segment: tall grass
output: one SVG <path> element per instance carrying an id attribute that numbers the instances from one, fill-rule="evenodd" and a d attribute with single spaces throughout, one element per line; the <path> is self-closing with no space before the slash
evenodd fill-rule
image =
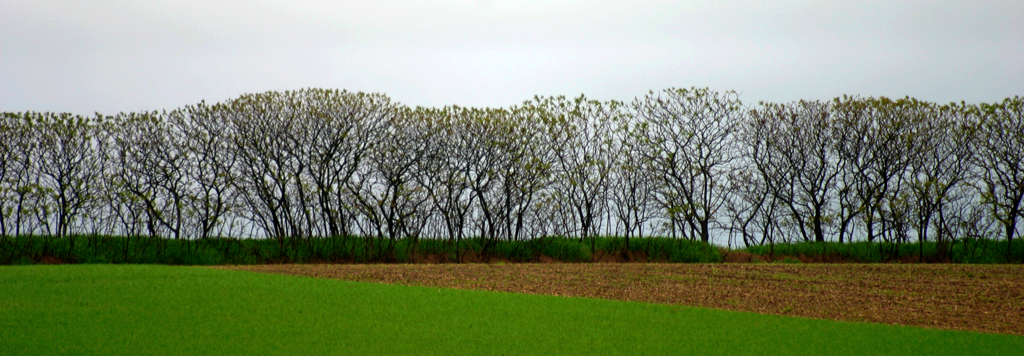
<path id="1" fill-rule="evenodd" d="M 975 263 L 1005 263 L 1020 262 L 1024 257 L 1024 240 L 1015 239 L 1009 247 L 1006 241 L 987 239 L 960 239 L 947 244 L 944 251 L 940 251 L 940 246 L 937 242 L 909 243 L 870 242 L 865 241 L 849 243 L 827 242 L 823 243 L 809 242 L 755 246 L 741 250 L 758 256 L 803 256 L 812 258 L 823 257 L 837 257 L 842 260 L 867 263 L 892 262 L 898 261 L 905 262 L 923 261 L 928 262 Z M 1008 254 L 1008 247 L 1012 249 L 1012 254 Z"/>
<path id="2" fill-rule="evenodd" d="M 536 262 L 545 257 L 564 262 L 590 262 L 598 255 L 615 255 L 624 251 L 624 240 L 616 237 L 600 237 L 582 240 L 558 237 L 549 237 L 517 241 L 488 241 L 478 238 L 463 239 L 458 244 L 447 240 L 425 239 L 404 239 L 394 240 L 346 236 L 302 239 L 249 239 L 219 238 L 200 240 L 177 240 L 153 237 L 136 237 L 81 235 L 62 238 L 43 236 L 6 237 L 0 240 L 0 264 L 30 264 L 42 262 L 87 263 L 115 263 L 197 265 L 334 262 L 368 263 L 389 262 L 393 263 L 434 262 L 485 262 L 489 261 Z M 631 255 L 641 256 L 641 260 L 677 262 L 721 262 L 720 250 L 712 245 L 694 241 L 665 238 L 633 238 L 630 244 Z"/>
<path id="3" fill-rule="evenodd" d="M 348 236 L 286 239 L 254 239 L 214 238 L 202 240 L 178 240 L 154 237 L 138 237 L 78 235 L 64 238 L 41 236 L 0 237 L 0 264 L 67 263 L 110 263 L 198 265 L 332 262 L 344 263 L 489 262 L 498 261 L 521 262 L 537 262 L 547 258 L 563 262 L 588 262 L 599 260 L 688 263 L 711 263 L 723 261 L 723 250 L 713 245 L 692 240 L 655 237 L 630 239 L 628 252 L 623 238 L 611 236 L 582 239 L 575 238 L 549 237 L 516 241 L 489 241 L 479 238 L 464 239 L 457 243 L 448 240 L 428 239 L 402 239 L 394 240 Z M 801 256 L 824 261 L 836 260 L 867 263 L 902 262 L 1013 263 L 1024 260 L 1024 240 L 1018 239 L 1012 243 L 1012 254 L 1008 254 L 1006 241 L 987 239 L 961 239 L 950 243 L 943 249 L 935 242 L 897 244 L 884 242 L 824 243 L 813 242 L 756 246 L 738 250 L 761 256 L 773 256 L 777 259 Z"/>

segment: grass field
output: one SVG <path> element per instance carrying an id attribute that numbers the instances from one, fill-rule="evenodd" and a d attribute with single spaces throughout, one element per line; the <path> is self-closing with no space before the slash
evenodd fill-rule
<path id="1" fill-rule="evenodd" d="M 986 354 L 1005 355 L 1024 351 L 1024 337 L 821 320 L 631 302 L 351 282 L 193 267 L 112 265 L 0 266 L 0 355 L 43 354 L 461 354 L 927 354 L 942 355 Z"/>

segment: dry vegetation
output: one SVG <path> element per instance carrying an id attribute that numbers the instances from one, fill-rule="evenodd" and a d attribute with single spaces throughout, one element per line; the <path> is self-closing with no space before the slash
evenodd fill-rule
<path id="1" fill-rule="evenodd" d="M 849 321 L 858 321 L 1024 335 L 1024 265 L 928 265 L 778 264 L 559 264 L 480 264 L 272 265 L 234 266 L 225 268 L 346 280 L 452 288 L 596 298 L 709 307 L 733 310 Z"/>

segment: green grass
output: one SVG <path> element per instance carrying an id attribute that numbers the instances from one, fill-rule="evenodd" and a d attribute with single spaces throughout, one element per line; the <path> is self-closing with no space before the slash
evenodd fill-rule
<path id="1" fill-rule="evenodd" d="M 1024 337 L 773 316 L 695 308 L 614 301 L 360 283 L 189 267 L 124 265 L 78 265 L 70 266 L 0 266 L 0 355 L 60 354 L 152 354 L 156 355 L 195 354 L 293 355 L 352 354 L 780 354 L 802 355 L 881 354 L 917 355 L 1014 354 L 1024 350 Z"/>

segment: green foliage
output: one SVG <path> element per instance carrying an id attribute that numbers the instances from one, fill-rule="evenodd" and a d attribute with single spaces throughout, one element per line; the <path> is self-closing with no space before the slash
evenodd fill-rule
<path id="1" fill-rule="evenodd" d="M 453 241 L 432 239 L 398 239 L 394 240 L 346 236 L 302 239 L 251 239 L 213 238 L 201 240 L 179 240 L 162 238 L 74 235 L 64 238 L 55 238 L 43 236 L 22 236 L 0 240 L 0 264 L 28 264 L 40 262 L 199 265 L 334 262 L 350 262 L 354 263 L 385 262 L 410 263 L 429 257 L 441 262 L 508 260 L 514 262 L 537 262 L 543 256 L 564 262 L 591 262 L 596 253 L 609 254 L 621 253 L 626 241 L 618 237 L 597 237 L 593 241 L 559 237 L 548 237 L 516 241 L 499 240 L 493 241 L 477 238 L 462 239 L 457 248 Z M 721 256 L 717 247 L 703 242 L 666 238 L 632 238 L 630 242 L 630 251 L 646 256 L 652 261 L 697 263 L 720 262 Z M 485 251 L 485 242 L 493 244 Z"/>
<path id="2" fill-rule="evenodd" d="M 851 262 L 874 263 L 900 261 L 907 262 L 916 262 L 920 260 L 922 246 L 917 243 L 878 243 L 862 241 L 851 243 L 825 242 L 826 243 L 808 242 L 784 244 L 753 246 L 742 250 L 755 255 L 766 256 L 773 254 L 777 256 L 801 256 L 813 258 L 826 257 L 836 257 Z M 939 245 L 935 242 L 924 242 L 923 247 L 924 262 L 983 263 L 1004 263 L 1019 262 L 1020 256 L 1024 254 L 1024 241 L 1017 239 L 1012 242 L 1013 259 L 1008 258 L 1006 241 L 989 239 L 959 239 L 947 246 L 945 257 L 939 254 Z"/>
<path id="3" fill-rule="evenodd" d="M 591 239 L 548 237 L 517 241 L 489 241 L 479 238 L 461 239 L 457 249 L 453 241 L 434 239 L 377 239 L 352 236 L 302 239 L 250 239 L 216 238 L 201 240 L 178 240 L 162 238 L 75 235 L 64 238 L 37 236 L 23 236 L 0 239 L 0 264 L 31 264 L 40 262 L 197 265 L 338 262 L 347 263 L 373 263 L 377 262 L 412 263 L 428 260 L 436 262 L 485 262 L 490 261 L 537 262 L 544 256 L 563 262 L 591 262 L 597 256 L 621 254 L 625 249 L 625 239 L 618 237 L 598 237 Z M 922 246 L 917 243 L 875 243 L 863 241 L 853 243 L 811 242 L 754 246 L 741 250 L 755 255 L 787 257 L 805 257 L 824 261 L 839 260 L 867 263 L 902 262 L 918 262 Z M 723 261 L 720 249 L 713 245 L 697 241 L 660 237 L 630 238 L 629 251 L 634 260 L 679 263 L 715 263 Z M 940 255 L 937 242 L 924 242 L 923 247 L 924 262 L 983 263 L 1015 263 L 1024 255 L 1024 239 L 1015 239 L 1012 244 L 1013 252 L 1008 259 L 1006 240 L 962 239 L 949 244 L 944 255 Z M 493 243 L 485 252 L 485 242 Z"/>
<path id="4" fill-rule="evenodd" d="M 221 355 L 422 354 L 717 354 L 725 355 L 754 354 L 988 355 L 1009 355 L 1024 349 L 1024 337 L 873 324 L 842 322 L 632 302 L 365 283 L 185 267 L 82 265 L 74 266 L 0 266 L 0 349 L 4 355 L 53 354 Z"/>
<path id="5" fill-rule="evenodd" d="M 721 262 L 721 255 L 718 248 L 710 244 L 692 240 L 661 237 L 649 237 L 645 238 L 631 238 L 629 250 L 634 253 L 644 255 L 651 261 L 659 261 L 681 263 L 708 263 Z M 598 250 L 605 251 L 622 251 L 625 245 L 625 239 L 613 237 L 597 238 L 596 245 Z"/>

